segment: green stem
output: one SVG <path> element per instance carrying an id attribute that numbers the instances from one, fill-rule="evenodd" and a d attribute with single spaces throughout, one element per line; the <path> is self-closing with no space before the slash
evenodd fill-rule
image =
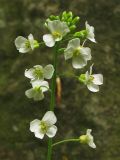
<path id="1" fill-rule="evenodd" d="M 68 142 L 77 142 L 81 140 L 79 139 L 65 139 L 67 140 L 63 140 L 55 143 L 51 146 L 53 147 L 60 144 Z"/>
<path id="2" fill-rule="evenodd" d="M 54 62 L 53 63 L 54 68 L 54 72 L 51 84 L 51 95 L 50 106 L 50 110 L 53 111 L 54 111 L 55 103 L 55 96 L 56 82 L 56 75 L 57 61 L 57 56 L 58 48 L 58 44 L 57 42 L 54 48 L 55 49 L 53 55 L 54 53 L 53 57 L 54 61 L 53 59 Z M 51 160 L 52 152 L 52 138 L 49 138 L 48 143 L 48 149 L 47 160 Z"/>

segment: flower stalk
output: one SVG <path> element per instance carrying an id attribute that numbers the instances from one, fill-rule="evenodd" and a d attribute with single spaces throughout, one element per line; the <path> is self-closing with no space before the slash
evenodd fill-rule
<path id="1" fill-rule="evenodd" d="M 57 55 L 59 46 L 58 45 L 58 41 L 54 47 L 53 58 L 53 60 L 54 72 L 51 84 L 51 94 L 50 107 L 50 111 L 54 111 L 55 103 L 55 96 L 56 82 L 56 76 L 57 62 Z M 48 143 L 48 149 L 47 160 L 51 160 L 52 152 L 52 138 L 49 138 Z"/>
<path id="2" fill-rule="evenodd" d="M 57 145 L 69 142 L 79 142 L 81 140 L 79 138 L 75 139 L 76 138 L 72 139 L 68 139 L 57 142 L 53 144 L 52 143 L 52 147 L 56 146 Z"/>

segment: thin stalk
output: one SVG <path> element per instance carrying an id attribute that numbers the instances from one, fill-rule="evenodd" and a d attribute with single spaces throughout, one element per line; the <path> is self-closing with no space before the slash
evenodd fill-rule
<path id="1" fill-rule="evenodd" d="M 58 44 L 57 42 L 54 48 L 53 59 L 54 72 L 51 84 L 51 94 L 50 107 L 50 111 L 54 111 L 55 103 L 55 96 L 56 82 L 56 75 L 57 61 L 57 56 L 58 48 Z M 51 160 L 52 152 L 52 138 L 49 138 L 48 143 L 48 149 L 47 160 Z"/>
<path id="2" fill-rule="evenodd" d="M 70 142 L 77 142 L 81 140 L 79 139 L 65 139 L 67 140 L 63 140 L 55 143 L 51 146 L 53 147 L 60 144 Z"/>

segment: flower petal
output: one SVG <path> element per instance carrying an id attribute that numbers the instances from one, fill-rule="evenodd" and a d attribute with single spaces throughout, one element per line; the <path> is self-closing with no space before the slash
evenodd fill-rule
<path id="1" fill-rule="evenodd" d="M 70 48 L 66 48 L 64 52 L 65 61 L 66 60 L 67 60 L 71 58 L 72 58 L 74 50 L 71 46 Z"/>
<path id="2" fill-rule="evenodd" d="M 19 51 L 21 53 L 26 53 L 30 51 L 32 49 L 25 47 L 24 48 L 20 48 Z"/>
<path id="3" fill-rule="evenodd" d="M 41 86 L 40 84 L 42 92 L 46 92 L 49 88 L 49 85 L 47 81 L 41 81 Z"/>
<path id="4" fill-rule="evenodd" d="M 96 148 L 96 146 L 94 142 L 92 141 L 91 141 L 87 144 L 92 148 Z"/>
<path id="5" fill-rule="evenodd" d="M 34 95 L 34 97 L 33 97 L 35 101 L 39 101 L 43 99 L 44 98 L 44 94 L 41 92 L 35 92 Z"/>
<path id="6" fill-rule="evenodd" d="M 25 76 L 26 77 L 30 79 L 34 79 L 35 77 L 34 78 L 34 73 L 35 69 L 33 68 L 29 68 L 31 69 L 26 69 L 24 74 Z"/>
<path id="7" fill-rule="evenodd" d="M 82 47 L 80 50 L 80 52 L 84 57 L 86 60 L 91 60 L 91 49 L 88 47 Z"/>
<path id="8" fill-rule="evenodd" d="M 55 125 L 51 125 L 53 126 L 49 127 L 46 133 L 47 136 L 51 138 L 55 136 L 57 131 L 57 127 Z"/>
<path id="9" fill-rule="evenodd" d="M 25 91 L 25 95 L 29 98 L 33 98 L 35 93 L 33 89 L 33 88 L 30 89 Z"/>
<path id="10" fill-rule="evenodd" d="M 86 135 L 91 135 L 92 129 L 87 129 Z"/>
<path id="11" fill-rule="evenodd" d="M 39 131 L 35 132 L 35 137 L 40 138 L 38 139 L 43 139 L 44 137 L 44 133 L 43 133 Z"/>
<path id="12" fill-rule="evenodd" d="M 91 83 L 89 84 L 87 84 L 87 88 L 92 92 L 98 92 L 99 90 L 99 86 L 95 84 Z"/>
<path id="13" fill-rule="evenodd" d="M 86 67 L 87 61 L 80 55 L 78 56 L 73 57 L 72 62 L 73 68 L 78 69 L 83 68 L 85 65 Z"/>
<path id="14" fill-rule="evenodd" d="M 70 40 L 67 47 L 68 48 L 73 47 L 71 48 L 78 49 L 76 48 L 80 47 L 80 39 L 79 38 L 75 38 L 75 39 Z"/>
<path id="15" fill-rule="evenodd" d="M 34 38 L 32 34 L 29 34 L 28 39 L 30 43 L 31 48 L 33 51 L 34 47 Z"/>
<path id="16" fill-rule="evenodd" d="M 38 87 L 40 87 L 41 86 L 43 81 L 41 80 L 36 80 L 29 82 L 31 83 L 33 88 Z"/>
<path id="17" fill-rule="evenodd" d="M 61 34 L 61 36 L 62 36 L 66 35 L 69 31 L 70 33 L 70 31 L 66 23 L 67 22 L 62 22 L 59 20 L 55 20 L 53 21 L 48 21 L 48 27 L 51 32 L 52 33 L 57 32 Z"/>
<path id="18" fill-rule="evenodd" d="M 95 39 L 94 36 L 95 38 L 94 31 L 94 27 L 89 25 L 87 21 L 86 20 L 85 26 L 86 24 L 86 29 L 88 33 L 87 38 L 93 42 L 96 43 Z"/>
<path id="19" fill-rule="evenodd" d="M 44 77 L 47 79 L 51 79 L 53 75 L 54 71 L 54 69 L 53 65 L 50 64 L 46 66 L 45 67 L 43 71 L 44 73 Z"/>
<path id="20" fill-rule="evenodd" d="M 47 124 L 52 125 L 56 123 L 57 119 L 54 113 L 55 112 L 49 111 L 47 111 L 44 116 L 42 120 L 43 122 L 44 120 Z"/>
<path id="21" fill-rule="evenodd" d="M 39 130 L 40 120 L 36 119 L 30 122 L 30 130 L 31 132 L 35 132 Z"/>
<path id="22" fill-rule="evenodd" d="M 101 74 L 93 74 L 92 76 L 94 77 L 93 82 L 94 84 L 98 85 L 102 85 L 103 83 L 103 75 Z"/>
<path id="23" fill-rule="evenodd" d="M 15 45 L 17 49 L 19 49 L 25 47 L 25 43 L 27 40 L 27 39 L 21 36 L 18 36 L 15 40 Z"/>
<path id="24" fill-rule="evenodd" d="M 50 34 L 46 34 L 44 35 L 43 36 L 43 41 L 45 42 L 46 46 L 51 47 L 53 47 L 55 45 L 55 41 L 52 35 Z"/>
<path id="25" fill-rule="evenodd" d="M 88 70 L 85 74 L 86 82 L 88 82 L 90 76 Z"/>

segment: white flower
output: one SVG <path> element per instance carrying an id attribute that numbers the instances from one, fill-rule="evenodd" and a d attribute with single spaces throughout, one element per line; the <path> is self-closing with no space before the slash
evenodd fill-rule
<path id="1" fill-rule="evenodd" d="M 86 65 L 88 60 L 91 60 L 91 52 L 90 48 L 86 47 L 80 46 L 80 40 L 79 38 L 75 38 L 75 39 L 70 40 L 67 47 L 64 52 L 65 61 L 66 60 L 67 60 L 71 58 L 72 58 L 72 63 L 73 67 L 77 69 L 82 68 Z"/>
<path id="2" fill-rule="evenodd" d="M 83 82 L 83 84 L 84 82 L 86 86 L 87 84 L 87 88 L 91 91 L 94 92 L 98 92 L 99 90 L 99 85 L 102 85 L 103 83 L 103 75 L 101 74 L 92 74 L 92 68 L 93 64 L 90 68 L 90 73 L 87 71 L 85 74 L 81 74 L 79 80 Z"/>
<path id="3" fill-rule="evenodd" d="M 57 128 L 54 124 L 56 123 L 57 119 L 54 113 L 55 112 L 50 111 L 46 112 L 46 113 L 42 119 L 43 120 L 40 120 L 36 119 L 31 122 L 30 123 L 30 131 L 33 132 L 34 132 L 35 136 L 36 137 L 42 139 L 43 139 L 45 134 L 49 137 L 51 138 L 55 136 L 57 131 Z"/>
<path id="4" fill-rule="evenodd" d="M 47 81 L 43 81 L 38 80 L 31 82 L 32 86 L 32 88 L 26 91 L 25 94 L 28 98 L 32 98 L 36 101 L 42 100 L 44 98 L 44 94 L 43 93 L 47 91 L 49 89 L 49 85 Z"/>
<path id="5" fill-rule="evenodd" d="M 91 41 L 96 43 L 94 32 L 94 27 L 89 25 L 87 21 L 85 23 L 87 34 L 87 38 Z"/>
<path id="6" fill-rule="evenodd" d="M 39 79 L 42 80 L 45 78 L 47 79 L 51 79 L 53 75 L 54 71 L 54 69 L 53 65 L 50 64 L 44 67 L 44 68 L 40 65 L 36 65 L 32 68 L 28 69 L 25 70 L 25 76 L 30 79 L 33 80 Z"/>
<path id="7" fill-rule="evenodd" d="M 15 45 L 17 49 L 17 51 L 18 49 L 20 53 L 24 53 L 28 52 L 32 50 L 38 45 L 39 45 L 37 41 L 33 39 L 35 38 L 33 36 L 31 33 L 28 37 L 28 39 L 23 37 L 24 36 L 18 36 L 15 40 Z"/>
<path id="8" fill-rule="evenodd" d="M 81 143 L 87 144 L 92 148 L 96 148 L 96 145 L 95 145 L 93 136 L 91 134 L 92 130 L 91 129 L 87 129 L 86 135 L 83 135 L 79 137 Z"/>
<path id="9" fill-rule="evenodd" d="M 45 42 L 46 46 L 51 47 L 53 47 L 54 46 L 56 41 L 58 41 L 62 40 L 63 37 L 69 32 L 70 32 L 70 31 L 66 23 L 64 22 L 59 21 L 61 20 L 55 20 L 53 21 L 48 21 L 48 25 L 47 26 L 51 33 L 52 34 L 45 34 L 43 37 L 43 41 Z"/>

